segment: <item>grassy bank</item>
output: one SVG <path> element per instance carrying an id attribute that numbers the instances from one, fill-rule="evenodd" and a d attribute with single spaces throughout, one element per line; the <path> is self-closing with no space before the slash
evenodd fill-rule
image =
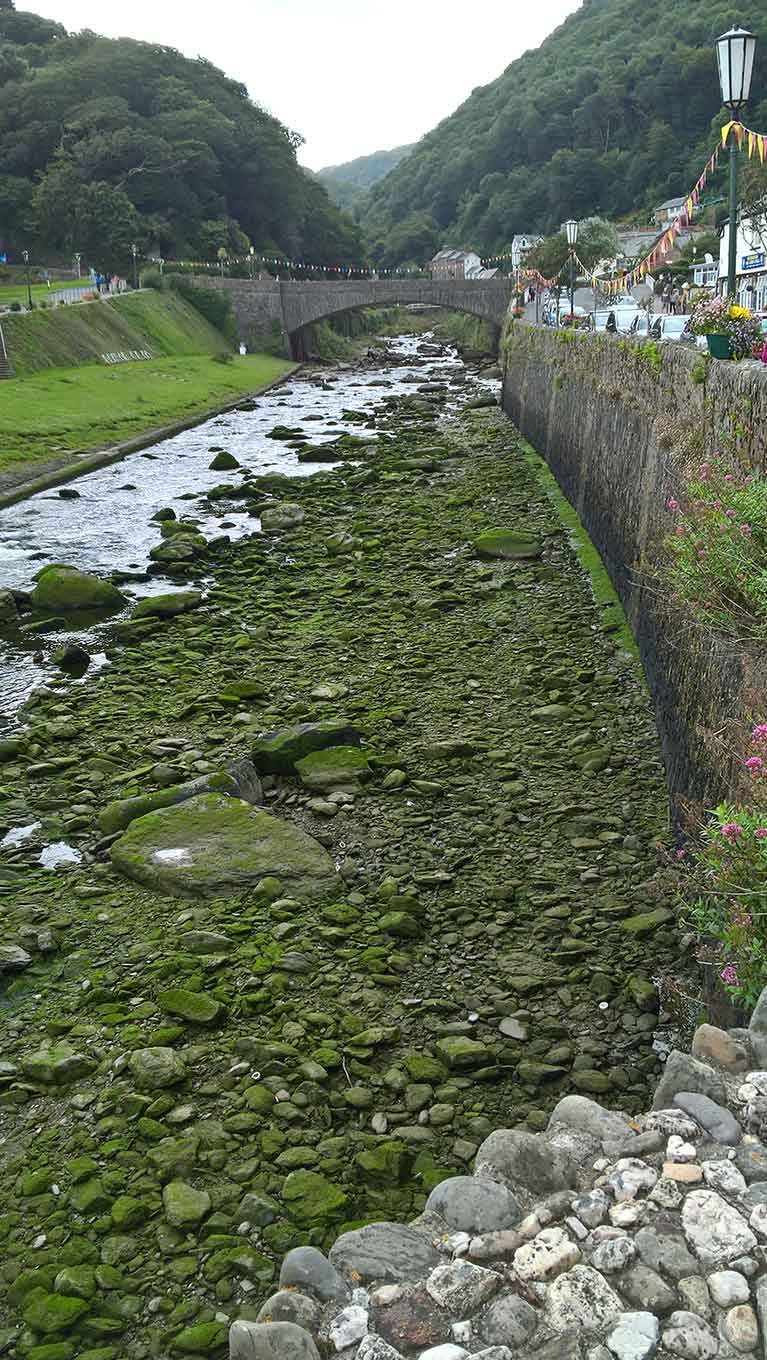
<path id="1" fill-rule="evenodd" d="M 174 291 L 161 292 L 149 291 L 78 305 L 4 316 L 2 326 L 14 374 L 20 377 L 46 369 L 97 363 L 105 353 L 148 349 L 154 357 L 190 354 L 214 354 L 230 348 L 228 342 L 187 302 Z"/>
<path id="2" fill-rule="evenodd" d="M 49 370 L 3 383 L 0 410 L 0 473 L 25 471 L 32 478 L 42 471 L 42 463 L 73 453 L 89 451 L 128 439 L 152 428 L 194 416 L 272 382 L 291 368 L 289 362 L 267 356 L 236 357 L 223 365 L 210 354 L 191 354 L 127 364 L 112 368 L 93 365 Z"/>

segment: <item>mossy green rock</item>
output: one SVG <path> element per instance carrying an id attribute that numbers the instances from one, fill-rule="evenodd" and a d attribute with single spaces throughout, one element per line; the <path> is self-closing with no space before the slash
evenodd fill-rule
<path id="1" fill-rule="evenodd" d="M 162 1009 L 170 1014 L 178 1016 L 191 1023 L 203 1025 L 213 1024 L 222 1015 L 224 1008 L 218 1001 L 202 992 L 192 992 L 178 988 L 172 988 L 158 993 L 157 1000 Z"/>
<path id="2" fill-rule="evenodd" d="M 356 1162 L 365 1179 L 375 1184 L 394 1185 L 402 1183 L 407 1177 L 412 1161 L 412 1154 L 404 1142 L 394 1139 L 390 1139 L 381 1142 L 374 1148 L 364 1150 L 357 1155 Z"/>
<path id="3" fill-rule="evenodd" d="M 305 723 L 262 734 L 255 743 L 252 754 L 254 764 L 259 771 L 269 774 L 290 774 L 295 772 L 298 763 L 312 753 L 335 747 L 359 747 L 360 736 L 356 729 L 344 719 L 329 719 L 314 723 Z"/>
<path id="4" fill-rule="evenodd" d="M 305 1170 L 298 1170 L 290 1173 L 283 1184 L 282 1195 L 290 1215 L 298 1224 L 307 1225 L 321 1223 L 337 1218 L 347 1203 L 347 1195 L 341 1188 L 320 1174 Z"/>
<path id="5" fill-rule="evenodd" d="M 96 1284 L 95 1273 L 92 1267 L 84 1265 L 64 1267 L 56 1276 L 54 1287 L 55 1293 L 87 1300 L 93 1297 L 96 1292 Z"/>
<path id="6" fill-rule="evenodd" d="M 203 598 L 201 592 L 194 590 L 189 591 L 180 591 L 151 597 L 141 600 L 134 608 L 131 615 L 131 619 L 148 618 L 168 618 L 189 612 L 199 606 Z"/>
<path id="7" fill-rule="evenodd" d="M 240 465 L 236 457 L 224 449 L 218 452 L 209 465 L 209 470 L 222 471 L 233 470 L 239 467 Z"/>
<path id="8" fill-rule="evenodd" d="M 172 1340 L 172 1348 L 174 1352 L 186 1355 L 212 1355 L 225 1344 L 228 1333 L 227 1325 L 214 1321 L 202 1323 L 184 1329 Z"/>
<path id="9" fill-rule="evenodd" d="M 303 521 L 305 516 L 302 508 L 298 505 L 286 502 L 281 502 L 274 505 L 263 508 L 260 512 L 262 530 L 266 532 L 276 532 L 291 529 L 299 526 Z"/>
<path id="10" fill-rule="evenodd" d="M 421 929 L 416 919 L 407 912 L 395 911 L 386 914 L 381 918 L 380 925 L 381 930 L 397 938 L 410 939 L 415 939 L 421 936 Z"/>
<path id="11" fill-rule="evenodd" d="M 451 1070 L 462 1071 L 480 1067 L 492 1061 L 492 1054 L 486 1045 L 463 1035 L 450 1035 L 435 1042 L 435 1049 L 440 1058 L 442 1058 Z"/>
<path id="12" fill-rule="evenodd" d="M 31 602 L 35 610 L 49 612 L 66 612 L 83 610 L 118 609 L 125 603 L 125 598 L 113 584 L 76 568 L 57 564 L 45 568 L 38 574 L 35 587 L 31 593 Z"/>
<path id="13" fill-rule="evenodd" d="M 136 1050 L 130 1055 L 129 1066 L 139 1090 L 147 1091 L 167 1088 L 183 1080 L 186 1075 L 186 1067 L 182 1057 L 171 1048 L 158 1046 L 150 1048 Z"/>
<path id="14" fill-rule="evenodd" d="M 489 531 L 479 536 L 475 541 L 474 547 L 479 556 L 484 558 L 513 560 L 518 559 L 531 559 L 540 557 L 542 551 L 540 541 L 532 534 L 521 529 L 504 528 Z"/>
<path id="15" fill-rule="evenodd" d="M 327 791 L 337 790 L 356 791 L 360 786 L 361 781 L 369 777 L 371 770 L 366 757 L 359 749 L 351 746 L 337 746 L 321 751 L 313 752 L 295 763 L 302 785 L 312 790 Z"/>
<path id="16" fill-rule="evenodd" d="M 34 1081 L 43 1085 L 65 1085 L 91 1072 L 95 1065 L 93 1060 L 77 1052 L 66 1043 L 60 1043 L 41 1049 L 25 1058 L 22 1063 L 25 1075 Z"/>
<path id="17" fill-rule="evenodd" d="M 24 1311 L 24 1320 L 34 1331 L 46 1335 L 69 1331 L 89 1310 L 89 1303 L 81 1298 L 56 1294 L 48 1294 L 42 1291 L 35 1291 L 28 1297 Z"/>
<path id="18" fill-rule="evenodd" d="M 60 1341 L 36 1346 L 25 1352 L 27 1360 L 72 1360 L 75 1354 L 75 1346 L 72 1342 Z"/>
<path id="19" fill-rule="evenodd" d="M 660 907 L 651 912 L 629 917 L 620 922 L 620 929 L 626 934 L 640 938 L 674 919 L 674 913 L 666 908 Z"/>
<path id="20" fill-rule="evenodd" d="M 114 866 L 127 877 L 164 894 L 184 898 L 208 898 L 253 887 L 268 875 L 281 879 L 293 894 L 308 895 L 331 887 L 337 873 L 332 859 L 318 843 L 293 825 L 239 800 L 216 794 L 202 794 L 176 806 L 159 810 L 133 821 L 123 836 L 112 845 L 110 853 Z"/>
<path id="21" fill-rule="evenodd" d="M 186 1228 L 199 1224 L 211 1210 L 211 1200 L 207 1192 L 198 1190 L 183 1181 L 171 1181 L 163 1188 L 163 1200 L 166 1218 L 176 1228 Z"/>

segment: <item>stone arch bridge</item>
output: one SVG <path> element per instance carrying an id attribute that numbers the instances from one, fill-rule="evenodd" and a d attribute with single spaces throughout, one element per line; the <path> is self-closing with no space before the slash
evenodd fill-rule
<path id="1" fill-rule="evenodd" d="M 240 338 L 254 348 L 279 342 L 286 353 L 299 358 L 303 350 L 302 333 L 304 327 L 341 313 L 363 308 L 415 303 L 440 307 L 471 314 L 501 329 L 513 292 L 513 282 L 508 279 L 478 280 L 441 280 L 415 279 L 320 281 L 249 280 L 196 276 L 193 283 L 227 294 L 231 300 Z"/>

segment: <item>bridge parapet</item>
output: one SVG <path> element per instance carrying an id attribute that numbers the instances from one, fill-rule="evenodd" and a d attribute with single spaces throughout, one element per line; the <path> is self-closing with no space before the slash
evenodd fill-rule
<path id="1" fill-rule="evenodd" d="M 341 313 L 361 308 L 413 303 L 436 306 L 473 315 L 502 329 L 514 287 L 510 280 L 349 279 L 342 281 L 249 280 L 195 276 L 194 283 L 225 293 L 230 297 L 241 339 L 262 345 L 268 340 L 272 349 L 277 342 L 287 353 L 292 353 L 297 335 L 305 326 Z"/>

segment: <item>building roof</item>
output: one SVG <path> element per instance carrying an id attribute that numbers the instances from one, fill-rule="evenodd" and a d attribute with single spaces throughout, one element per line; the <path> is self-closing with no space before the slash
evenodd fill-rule
<path id="1" fill-rule="evenodd" d="M 474 257 L 479 258 L 478 252 L 472 250 L 444 248 L 436 253 L 431 262 L 436 263 L 458 262 L 463 261 L 470 257 Z"/>
<path id="2" fill-rule="evenodd" d="M 666 210 L 675 210 L 681 207 L 686 201 L 685 196 L 670 199 L 661 204 L 655 209 L 655 213 Z"/>

